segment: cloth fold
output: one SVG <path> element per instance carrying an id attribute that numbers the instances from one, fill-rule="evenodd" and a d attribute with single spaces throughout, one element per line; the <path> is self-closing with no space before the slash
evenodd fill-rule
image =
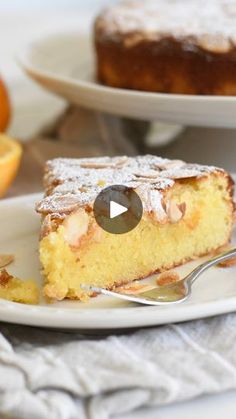
<path id="1" fill-rule="evenodd" d="M 184 401 L 205 394 L 216 393 L 236 388 L 236 313 L 207 319 L 140 330 L 118 335 L 87 337 L 80 334 L 51 331 L 20 326 L 1 324 L 0 331 L 0 413 L 19 419 L 75 419 L 107 419 L 130 412 L 140 407 L 149 406 L 159 406 L 179 401 Z"/>

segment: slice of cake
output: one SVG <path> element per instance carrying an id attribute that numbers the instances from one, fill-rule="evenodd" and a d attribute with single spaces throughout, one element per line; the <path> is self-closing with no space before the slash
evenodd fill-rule
<path id="1" fill-rule="evenodd" d="M 106 8 L 96 19 L 94 31 L 94 39 L 97 62 L 97 74 L 98 80 L 109 86 L 155 92 L 218 95 L 236 95 L 236 4 L 235 0 L 182 0 L 138 0 L 134 1 L 124 1 Z"/>
<path id="2" fill-rule="evenodd" d="M 81 288 L 79 284 L 88 284 L 109 288 L 145 277 L 155 272 L 166 270 L 190 260 L 209 253 L 228 243 L 231 237 L 234 207 L 233 200 L 233 180 L 223 169 L 193 164 L 187 164 L 182 161 L 165 159 L 148 155 L 133 158 L 123 157 L 109 157 L 81 159 L 55 159 L 47 163 L 45 174 L 45 187 L 46 191 L 44 199 L 37 204 L 36 209 L 42 216 L 42 227 L 40 245 L 40 256 L 45 278 L 44 292 L 47 297 L 57 300 L 66 298 L 86 300 L 89 294 Z M 142 219 L 134 229 L 124 234 L 112 234 L 104 230 L 96 223 L 93 211 L 94 200 L 101 190 L 111 185 L 123 185 L 135 191 L 141 199 L 143 207 Z"/>

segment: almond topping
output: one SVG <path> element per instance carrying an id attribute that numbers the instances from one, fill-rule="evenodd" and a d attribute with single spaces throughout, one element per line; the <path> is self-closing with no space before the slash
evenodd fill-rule
<path id="1" fill-rule="evenodd" d="M 5 287 L 8 283 L 13 277 L 14 276 L 11 276 L 4 268 L 1 272 L 0 270 L 0 286 Z"/>
<path id="2" fill-rule="evenodd" d="M 159 171 L 155 170 L 157 171 L 152 170 L 154 171 L 139 172 L 135 172 L 134 175 L 139 178 L 147 178 L 147 181 L 150 177 L 151 179 L 154 178 L 159 177 Z"/>
<path id="3" fill-rule="evenodd" d="M 132 47 L 141 41 L 142 41 L 143 37 L 143 35 L 138 33 L 133 33 L 135 34 L 130 33 L 132 34 L 130 35 L 126 38 L 124 38 L 124 41 L 125 47 L 129 48 Z"/>
<path id="4" fill-rule="evenodd" d="M 178 203 L 178 207 L 182 213 L 183 217 L 185 215 L 186 209 L 186 204 L 187 203 L 183 202 L 179 204 Z"/>
<path id="5" fill-rule="evenodd" d="M 81 168 L 92 168 L 96 169 L 109 168 L 115 168 L 115 167 L 119 168 L 121 167 L 127 162 L 128 158 L 129 157 L 124 156 L 112 162 L 88 161 L 86 162 L 81 162 L 80 165 Z"/>
<path id="6" fill-rule="evenodd" d="M 114 168 L 114 163 L 101 162 L 82 162 L 84 163 L 80 163 L 80 167 L 83 168 L 95 169 L 110 168 Z"/>
<path id="7" fill-rule="evenodd" d="M 79 246 L 81 237 L 85 235 L 87 233 L 88 229 L 89 221 L 89 217 L 88 215 L 84 209 L 80 209 L 70 215 L 64 220 L 63 225 L 65 229 L 65 239 L 70 246 L 77 247 Z"/>
<path id="8" fill-rule="evenodd" d="M 56 212 L 60 214 L 61 213 L 67 213 L 73 211 L 77 206 L 78 208 L 78 197 L 75 195 L 69 195 L 56 196 L 56 193 L 55 196 L 50 196 L 46 198 L 45 197 L 45 201 L 48 201 L 46 207 L 43 202 L 43 201 L 39 202 L 36 206 L 36 210 L 40 213 L 44 214 L 45 213 L 47 214 Z"/>
<path id="9" fill-rule="evenodd" d="M 217 266 L 225 268 L 228 267 L 236 266 L 236 257 L 232 258 L 231 259 L 220 262 Z"/>
<path id="10" fill-rule="evenodd" d="M 215 53 L 225 53 L 229 51 L 232 48 L 231 41 L 229 38 L 224 37 L 219 34 L 214 34 L 214 36 L 208 35 L 203 35 L 198 39 L 198 43 L 200 47 L 208 51 Z"/>
<path id="11" fill-rule="evenodd" d="M 156 281 L 157 285 L 161 286 L 170 284 L 176 282 L 180 280 L 180 276 L 179 275 L 176 271 L 167 271 L 162 273 L 157 277 Z"/>
<path id="12" fill-rule="evenodd" d="M 88 190 L 89 189 L 83 186 L 82 185 L 79 189 L 80 192 L 87 192 Z"/>
<path id="13" fill-rule="evenodd" d="M 175 168 L 179 168 L 186 164 L 186 163 L 181 160 L 172 160 L 172 161 L 164 163 L 155 163 L 154 167 L 156 167 L 160 170 L 167 170 Z"/>
<path id="14" fill-rule="evenodd" d="M 115 291 L 119 293 L 126 294 L 139 294 L 139 293 L 151 290 L 156 286 L 152 284 L 144 284 L 130 283 L 132 284 L 128 284 L 115 288 Z"/>
<path id="15" fill-rule="evenodd" d="M 115 166 L 119 168 L 124 166 L 127 162 L 128 161 L 128 157 L 126 156 L 124 156 L 120 158 L 116 161 Z"/>
<path id="16" fill-rule="evenodd" d="M 139 177 L 137 180 L 137 182 L 145 183 L 154 184 L 158 183 L 159 181 L 159 179 L 157 178 L 140 177 Z"/>
<path id="17" fill-rule="evenodd" d="M 10 264 L 14 261 L 14 256 L 9 254 L 10 255 L 5 254 L 7 255 L 0 255 L 0 269 Z"/>
<path id="18" fill-rule="evenodd" d="M 170 201 L 167 206 L 167 214 L 169 218 L 171 223 L 176 223 L 182 219 L 185 214 L 186 210 L 186 203 L 184 202 L 180 204 L 175 203 L 177 202 L 171 201 Z"/>

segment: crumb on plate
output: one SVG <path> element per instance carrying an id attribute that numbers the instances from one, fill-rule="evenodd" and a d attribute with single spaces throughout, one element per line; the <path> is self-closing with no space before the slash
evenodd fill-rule
<path id="1" fill-rule="evenodd" d="M 142 292 L 148 291 L 156 287 L 152 284 L 142 284 L 134 282 L 133 283 L 129 283 L 115 288 L 114 291 L 119 293 L 126 294 L 138 294 Z"/>
<path id="2" fill-rule="evenodd" d="M 164 271 L 166 272 L 162 272 L 157 278 L 156 281 L 157 285 L 161 286 L 170 284 L 171 283 L 176 282 L 180 280 L 180 278 L 179 274 L 175 271 Z"/>
<path id="3" fill-rule="evenodd" d="M 22 280 L 11 275 L 4 269 L 0 271 L 0 298 L 15 302 L 26 304 L 39 304 L 39 288 L 34 280 Z"/>

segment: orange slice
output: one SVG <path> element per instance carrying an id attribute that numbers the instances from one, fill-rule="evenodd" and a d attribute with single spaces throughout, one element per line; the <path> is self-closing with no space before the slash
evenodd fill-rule
<path id="1" fill-rule="evenodd" d="M 10 117 L 10 112 L 11 114 L 9 99 L 6 87 L 1 78 L 0 81 L 0 132 L 3 132 L 6 128 L 8 124 Z"/>
<path id="2" fill-rule="evenodd" d="M 16 141 L 3 134 L 0 134 L 0 198 L 5 194 L 12 182 L 16 176 L 20 164 L 22 152 L 22 148 L 20 144 Z"/>

